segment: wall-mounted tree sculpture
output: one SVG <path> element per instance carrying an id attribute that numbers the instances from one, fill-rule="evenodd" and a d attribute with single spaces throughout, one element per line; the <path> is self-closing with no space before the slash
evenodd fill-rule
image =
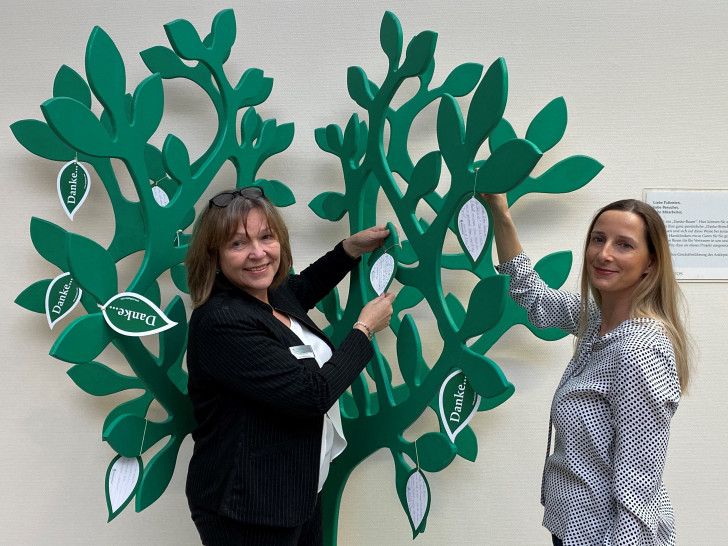
<path id="1" fill-rule="evenodd" d="M 506 63 L 500 58 L 484 74 L 481 64 L 465 64 L 455 68 L 440 87 L 429 88 L 434 71 L 435 32 L 424 31 L 412 38 L 402 61 L 403 37 L 396 16 L 386 12 L 381 25 L 381 44 L 390 65 L 379 87 L 358 66 L 348 69 L 348 93 L 368 115 L 368 125 L 353 114 L 344 131 L 334 124 L 315 132 L 317 145 L 341 159 L 345 190 L 323 192 L 309 204 L 318 216 L 335 222 L 348 215 L 350 233 L 377 224 L 378 200 L 387 199 L 399 227 L 382 250 L 365 259 L 352 275 L 345 305 L 334 290 L 321 304 L 331 338 L 337 344 L 351 327 L 365 301 L 395 280 L 399 283 L 391 328 L 396 336 L 396 355 L 388 357 L 377 347 L 366 372 L 340 400 L 349 448 L 335 460 L 323 493 L 327 543 L 336 544 L 338 508 L 347 479 L 354 468 L 381 447 L 391 451 L 396 471 L 396 489 L 415 536 L 424 530 L 431 498 L 425 473 L 443 470 L 458 456 L 473 461 L 477 455 L 477 438 L 468 423 L 474 414 L 502 404 L 515 390 L 495 363 L 483 355 L 514 324 L 524 324 L 543 340 L 563 337 L 559 330 L 536 331 L 507 296 L 507 279 L 494 273 L 488 211 L 477 192 L 508 192 L 510 204 L 528 192 L 566 193 L 587 184 L 602 167 L 583 155 L 562 160 L 538 177 L 529 176 L 542 155 L 560 141 L 567 123 L 564 100 L 554 99 L 530 122 L 525 139 L 519 139 L 503 116 L 507 97 Z M 223 71 L 236 35 L 234 14 L 229 9 L 215 16 L 211 33 L 202 40 L 189 22 L 180 19 L 164 26 L 172 48 L 154 47 L 141 53 L 152 74 L 127 95 L 124 63 L 112 40 L 98 27 L 92 32 L 86 51 L 86 79 L 65 65 L 56 75 L 52 99 L 40 105 L 45 121 L 23 120 L 11 126 L 18 141 L 35 155 L 64 163 L 57 181 L 58 194 L 70 219 L 77 214 L 90 185 L 89 171 L 95 173 L 109 195 L 115 218 L 114 237 L 108 247 L 38 217 L 31 220 L 31 239 L 38 252 L 61 271 L 57 277 L 36 282 L 21 293 L 15 302 L 30 310 L 46 314 L 50 327 L 63 320 L 79 301 L 86 312 L 66 326 L 49 352 L 54 357 L 73 364 L 68 373 L 80 388 L 96 396 L 140 388 L 142 393 L 112 410 L 103 424 L 103 437 L 117 453 L 106 472 L 110 520 L 134 498 L 138 512 L 160 497 L 171 479 L 181 441 L 194 425 L 183 366 L 187 327 L 185 307 L 179 295 L 163 306 L 159 280 L 168 270 L 179 292 L 187 292 L 183 262 L 195 205 L 226 161 L 236 167 L 237 187 L 259 184 L 279 207 L 294 204 L 294 194 L 282 182 L 255 178 L 264 160 L 286 149 L 293 139 L 293 125 L 262 120 L 253 107 L 268 98 L 273 82 L 257 69 L 247 70 L 233 87 Z M 184 79 L 204 91 L 217 112 L 218 131 L 206 151 L 193 162 L 180 138 L 168 135 L 161 150 L 148 143 L 161 123 L 164 97 L 162 79 Z M 439 147 L 413 163 L 407 146 L 413 121 L 430 103 L 440 101 L 435 129 Z M 428 363 L 412 308 L 427 305 L 443 343 L 439 357 Z M 570 272 L 571 254 L 555 252 L 535 266 L 550 285 L 559 287 Z M 453 294 L 443 294 L 442 268 L 470 278 L 475 283 L 467 307 Z M 408 442 L 403 434 L 429 407 L 437 414 L 441 428 Z M 144 254 L 138 272 L 123 291 L 118 285 L 117 262 L 134 253 Z M 131 374 L 123 375 L 95 359 L 111 344 L 128 362 Z M 419 90 L 398 108 L 390 106 L 403 81 L 417 78 Z M 119 189 L 119 164 L 130 174 L 139 200 L 127 200 Z M 156 399 L 168 416 L 159 422 L 148 418 L 149 406 Z M 455 234 L 463 252 L 445 253 L 447 234 Z M 149 350 L 140 337 L 159 335 L 159 353 Z M 456 98 L 473 93 L 465 121 Z M 417 212 L 424 202 L 435 218 L 427 223 Z M 395 359 L 403 382 L 392 381 Z M 94 96 L 102 108 L 99 118 L 92 111 Z M 395 179 L 395 172 L 407 186 L 402 192 Z M 152 446 L 158 447 L 154 457 L 143 457 Z M 449 179 L 446 191 L 439 188 L 441 178 Z M 488 158 L 479 150 L 488 139 Z M 384 146 L 386 124 L 389 128 L 388 147 Z"/>
<path id="2" fill-rule="evenodd" d="M 493 408 L 506 400 L 515 390 L 495 363 L 484 355 L 510 327 L 523 323 L 542 339 L 558 339 L 566 334 L 557 330 L 537 330 L 527 322 L 526 314 L 507 297 L 507 279 L 495 273 L 491 253 L 492 232 L 487 207 L 476 194 L 508 192 L 510 205 L 528 192 L 565 193 L 586 185 L 603 167 L 595 160 L 581 155 L 561 160 L 537 178 L 529 176 L 543 154 L 560 141 L 566 128 L 566 105 L 561 97 L 552 101 L 530 122 L 525 139 L 520 139 L 503 116 L 507 97 L 507 77 L 504 59 L 495 60 L 482 77 L 483 66 L 465 63 L 452 71 L 440 87 L 429 88 L 434 71 L 435 32 L 425 31 L 412 38 L 403 57 L 403 40 L 400 22 L 388 11 L 382 20 L 379 42 L 390 63 L 384 81 L 375 85 L 361 67 L 349 67 L 347 80 L 350 97 L 367 113 L 369 125 L 352 115 L 343 131 L 335 124 L 316 130 L 318 147 L 340 158 L 345 187 L 343 193 L 328 191 L 317 196 L 309 205 L 319 217 L 336 222 L 348 215 L 350 233 L 377 223 L 378 199 L 385 198 L 396 215 L 403 246 L 390 261 L 392 274 L 399 283 L 391 328 L 397 336 L 396 360 L 403 383 L 393 385 L 392 362 L 378 349 L 367 370 L 375 391 L 362 375 L 342 400 L 343 425 L 349 446 L 333 464 L 323 492 L 327 541 L 335 544 L 339 504 L 347 479 L 355 467 L 378 449 L 389 449 L 395 466 L 395 487 L 415 536 L 425 529 L 431 494 L 424 473 L 444 470 L 458 455 L 472 461 L 477 455 L 477 438 L 467 423 L 474 412 Z M 343 338 L 372 289 L 370 260 L 352 279 L 347 302 L 343 309 L 335 292 L 320 306 L 331 325 L 329 333 L 336 343 Z M 439 149 L 424 155 L 414 164 L 408 150 L 409 132 L 416 117 L 434 101 L 439 101 L 435 128 Z M 443 346 L 435 362 L 426 363 L 417 323 L 407 310 L 424 303 L 432 311 Z M 536 267 L 546 282 L 557 288 L 563 283 L 571 268 L 571 253 L 558 252 L 542 259 Z M 454 294 L 443 294 L 442 268 L 477 277 L 466 308 Z M 402 435 L 429 407 L 438 415 L 440 430 L 427 433 L 410 443 Z M 418 91 L 398 108 L 390 106 L 396 93 L 408 78 L 419 78 Z M 454 232 L 464 252 L 444 254 L 448 232 Z M 418 207 L 423 199 L 436 216 L 430 223 L 417 214 Z M 456 98 L 470 94 L 474 89 L 465 121 Z M 487 139 L 490 153 L 486 159 L 476 158 Z M 437 192 L 442 177 L 449 183 L 445 192 Z M 406 181 L 406 189 L 400 189 L 394 173 Z M 389 125 L 389 142 L 385 150 L 385 126 Z M 450 176 L 442 176 L 443 160 Z"/>

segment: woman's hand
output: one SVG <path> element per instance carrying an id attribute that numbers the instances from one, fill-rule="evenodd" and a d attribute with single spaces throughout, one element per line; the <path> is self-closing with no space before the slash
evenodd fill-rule
<path id="1" fill-rule="evenodd" d="M 395 296 L 390 293 L 385 293 L 372 300 L 362 309 L 356 322 L 362 323 L 368 328 L 369 332 L 360 324 L 355 324 L 354 328 L 359 329 L 366 334 L 379 332 L 388 326 L 393 312 L 392 304 Z"/>
<path id="2" fill-rule="evenodd" d="M 343 241 L 343 245 L 344 249 L 349 256 L 355 259 L 366 253 L 371 252 L 383 245 L 384 241 L 390 234 L 390 230 L 383 226 L 374 226 L 370 228 L 359 232 L 352 235 Z"/>
<path id="3" fill-rule="evenodd" d="M 501 217 L 508 213 L 508 209 L 507 196 L 505 193 L 497 194 L 492 194 L 480 193 L 480 195 L 489 206 L 493 215 L 497 215 Z"/>

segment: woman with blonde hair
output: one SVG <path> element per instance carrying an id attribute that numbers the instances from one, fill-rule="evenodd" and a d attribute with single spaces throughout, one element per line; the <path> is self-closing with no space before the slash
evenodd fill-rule
<path id="1" fill-rule="evenodd" d="M 287 228 L 275 206 L 266 198 L 261 188 L 255 186 L 221 193 L 212 198 L 196 224 L 186 261 L 188 284 L 194 308 L 189 325 L 187 361 L 190 394 L 198 426 L 193 430 L 194 450 L 189 467 L 186 490 L 193 520 L 205 545 L 323 545 L 320 493 L 332 460 L 346 447 L 337 400 L 373 357 L 372 336 L 389 325 L 393 296 L 385 293 L 364 306 L 350 332 L 336 348 L 307 314 L 360 260 L 361 255 L 380 247 L 390 231 L 380 225 L 354 234 L 295 276 L 290 273 L 292 260 Z"/>
<path id="2" fill-rule="evenodd" d="M 555 433 L 552 453 L 550 432 L 542 482 L 541 501 L 544 506 L 544 526 L 551 532 L 554 545 L 675 545 L 674 514 L 662 478 L 669 436 L 670 422 L 689 380 L 689 343 L 680 314 L 681 293 L 674 274 L 665 226 L 653 207 L 633 199 L 612 202 L 597 212 L 586 234 L 580 295 L 549 288 L 534 271 L 521 245 L 504 195 L 483 195 L 491 209 L 499 261 L 498 272 L 511 276 L 509 292 L 514 301 L 527 310 L 529 320 L 539 328 L 558 327 L 576 336 L 576 350 L 562 377 L 551 405 L 551 425 Z"/>

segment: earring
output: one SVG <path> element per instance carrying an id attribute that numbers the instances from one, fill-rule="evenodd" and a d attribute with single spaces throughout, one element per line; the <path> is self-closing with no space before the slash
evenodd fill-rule
<path id="1" fill-rule="evenodd" d="M 216 275 L 220 274 L 221 269 L 220 271 L 220 269 L 216 269 Z"/>

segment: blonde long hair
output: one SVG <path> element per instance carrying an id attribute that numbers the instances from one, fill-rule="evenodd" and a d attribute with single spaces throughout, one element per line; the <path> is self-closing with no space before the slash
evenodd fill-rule
<path id="1" fill-rule="evenodd" d="M 601 307 L 601 294 L 591 286 L 587 269 L 586 252 L 595 223 L 604 212 L 614 210 L 634 213 L 642 218 L 645 228 L 645 234 L 650 254 L 654 261 L 654 265 L 636 287 L 631 304 L 630 317 L 652 318 L 661 322 L 674 348 L 677 371 L 682 391 L 687 393 L 691 364 L 691 343 L 685 328 L 683 318 L 685 307 L 683 295 L 675 277 L 666 229 L 663 220 L 651 206 L 639 200 L 627 199 L 613 202 L 605 206 L 596 213 L 587 231 L 581 275 L 581 312 L 580 325 L 577 342 L 583 335 L 587 327 L 589 294 L 593 297 L 599 307 Z"/>
<path id="2" fill-rule="evenodd" d="M 203 305 L 209 298 L 214 288 L 231 289 L 232 285 L 219 273 L 220 248 L 231 240 L 241 222 L 247 230 L 247 217 L 253 209 L 260 210 L 266 218 L 268 227 L 280 245 L 280 264 L 269 289 L 274 289 L 286 280 L 292 266 L 292 257 L 287 227 L 276 207 L 265 196 L 253 197 L 236 197 L 226 207 L 209 206 L 205 209 L 196 222 L 185 260 L 188 286 L 193 308 Z"/>

